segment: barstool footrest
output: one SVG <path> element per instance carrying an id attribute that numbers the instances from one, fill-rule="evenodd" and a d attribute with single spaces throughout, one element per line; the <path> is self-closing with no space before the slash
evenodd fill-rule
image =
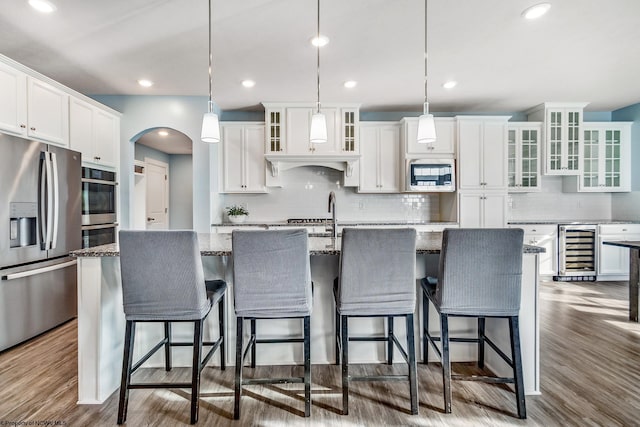
<path id="1" fill-rule="evenodd" d="M 252 385 L 271 384 L 275 384 L 298 383 L 305 383 L 305 377 L 285 377 L 283 378 L 262 378 L 242 379 L 242 385 Z"/>
<path id="2" fill-rule="evenodd" d="M 515 382 L 514 378 L 510 377 L 499 377 L 487 376 L 473 375 L 469 376 L 453 374 L 451 376 L 452 380 L 469 381 L 479 381 L 488 383 L 499 384 L 507 384 Z"/>
<path id="3" fill-rule="evenodd" d="M 273 339 L 257 339 L 256 338 L 255 343 L 263 344 L 264 343 L 268 344 L 281 343 L 300 343 L 304 342 L 304 338 L 275 338 Z"/>
<path id="4" fill-rule="evenodd" d="M 367 382 L 380 381 L 406 381 L 409 379 L 409 375 L 379 375 L 375 376 L 349 376 L 349 381 Z"/>
<path id="5" fill-rule="evenodd" d="M 141 389 L 164 388 L 192 388 L 192 383 L 139 383 L 135 384 L 129 384 L 128 389 Z"/>

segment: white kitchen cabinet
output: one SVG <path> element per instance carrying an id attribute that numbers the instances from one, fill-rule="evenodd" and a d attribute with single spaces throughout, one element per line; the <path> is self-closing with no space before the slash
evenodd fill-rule
<path id="1" fill-rule="evenodd" d="M 62 146 L 68 147 L 69 143 L 69 95 L 47 83 L 41 81 L 28 75 L 27 80 L 27 133 L 28 137 L 45 142 L 52 143 Z"/>
<path id="2" fill-rule="evenodd" d="M 506 226 L 507 208 L 507 196 L 506 192 L 486 192 L 471 191 L 467 192 L 458 192 L 459 202 L 459 224 L 461 228 L 502 228 Z"/>
<path id="3" fill-rule="evenodd" d="M 557 224 L 511 224 L 508 228 L 521 228 L 524 232 L 524 244 L 542 247 L 545 249 L 545 253 L 539 253 L 539 275 L 544 276 L 553 276 L 557 275 L 558 248 L 557 228 Z"/>
<path id="4" fill-rule="evenodd" d="M 542 124 L 539 122 L 508 122 L 508 188 L 509 192 L 527 192 L 540 191 L 540 141 Z"/>
<path id="5" fill-rule="evenodd" d="M 265 181 L 266 167 L 263 150 L 265 137 L 264 130 L 264 123 L 257 123 L 238 122 L 234 123 L 222 123 L 222 157 L 221 180 L 223 193 L 266 193 Z"/>
<path id="6" fill-rule="evenodd" d="M 580 148 L 582 144 L 583 111 L 587 103 L 544 103 L 532 109 L 527 112 L 529 121 L 544 121 L 544 173 L 548 175 L 578 175 L 581 170 L 580 158 L 581 158 Z"/>
<path id="7" fill-rule="evenodd" d="M 265 153 L 269 154 L 278 153 L 298 156 L 311 154 L 328 155 L 347 153 L 358 153 L 358 140 L 359 105 L 349 104 L 325 104 L 321 105 L 321 111 L 325 116 L 327 128 L 327 142 L 320 144 L 311 144 L 309 140 L 311 117 L 316 110 L 315 104 L 268 103 L 263 103 L 265 108 L 266 126 L 266 142 Z"/>
<path id="8" fill-rule="evenodd" d="M 419 118 L 415 117 L 401 119 L 402 129 L 402 133 L 401 137 L 402 145 L 401 151 L 406 158 L 427 158 L 436 156 L 442 158 L 450 158 L 454 157 L 455 149 L 455 137 L 456 123 L 454 118 L 434 118 L 436 133 L 436 141 L 432 144 L 423 144 L 417 142 L 417 134 Z"/>
<path id="9" fill-rule="evenodd" d="M 507 190 L 507 121 L 509 117 L 505 116 L 457 116 L 458 126 L 458 189 L 463 190 Z"/>
<path id="10" fill-rule="evenodd" d="M 0 100 L 0 131 L 6 132 L 18 135 L 26 135 L 27 130 L 26 95 L 26 74 L 14 68 L 0 62 Z"/>
<path id="11" fill-rule="evenodd" d="M 583 127 L 584 131 L 582 150 L 582 167 L 580 175 L 575 177 L 565 177 L 563 183 L 563 190 L 568 192 L 572 191 L 585 192 L 620 192 L 631 191 L 631 127 L 634 122 L 585 122 Z"/>
<path id="12" fill-rule="evenodd" d="M 598 279 L 611 280 L 628 280 L 629 270 L 629 249 L 615 246 L 605 245 L 602 242 L 609 241 L 624 240 L 635 241 L 640 240 L 640 224 L 600 224 L 598 231 L 598 265 L 597 269 Z"/>
<path id="13" fill-rule="evenodd" d="M 93 166 L 116 168 L 118 163 L 120 135 L 120 118 L 79 99 L 71 97 L 70 101 L 69 114 L 69 145 L 71 149 L 81 152 L 83 163 Z"/>
<path id="14" fill-rule="evenodd" d="M 360 179 L 359 192 L 376 193 L 396 193 L 400 191 L 400 175 L 399 171 L 400 165 L 399 153 L 400 135 L 400 125 L 396 123 L 380 122 L 362 122 L 360 126 L 361 150 L 360 169 Z"/>

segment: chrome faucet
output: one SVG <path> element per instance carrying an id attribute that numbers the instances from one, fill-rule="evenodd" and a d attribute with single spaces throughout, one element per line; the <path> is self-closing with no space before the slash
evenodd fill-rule
<path id="1" fill-rule="evenodd" d="M 329 195 L 328 204 L 328 212 L 332 214 L 332 221 L 331 228 L 332 238 L 337 238 L 337 223 L 336 202 L 336 198 L 335 194 L 332 190 Z"/>

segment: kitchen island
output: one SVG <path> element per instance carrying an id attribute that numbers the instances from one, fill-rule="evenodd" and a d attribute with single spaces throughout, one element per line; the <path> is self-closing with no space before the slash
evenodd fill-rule
<path id="1" fill-rule="evenodd" d="M 640 241 L 604 241 L 603 244 L 606 245 L 622 247 L 630 249 L 629 254 L 629 279 L 628 283 L 629 287 L 629 320 L 635 322 L 639 322 L 640 292 Z"/>
<path id="2" fill-rule="evenodd" d="M 125 322 L 122 306 L 122 294 L 119 267 L 119 249 L 115 244 L 74 251 L 71 255 L 78 258 L 78 404 L 101 404 L 119 387 Z M 312 364 L 334 363 L 334 314 L 332 290 L 333 281 L 337 273 L 341 240 L 328 237 L 309 237 L 309 244 L 314 295 L 311 330 Z M 525 245 L 523 260 L 523 272 L 520 322 L 525 390 L 526 394 L 539 394 L 538 255 L 544 249 Z M 227 329 L 227 363 L 235 360 L 232 352 L 235 347 L 231 234 L 198 234 L 206 279 L 220 278 L 227 281 L 229 288 L 226 303 Z M 418 233 L 416 249 L 416 279 L 436 272 L 442 233 Z M 257 364 L 299 364 L 302 359 L 302 350 L 299 345 L 262 345 Z M 350 359 L 357 363 L 375 363 L 385 361 L 385 347 L 382 343 L 361 343 L 350 351 Z M 162 324 L 144 324 L 139 327 L 136 339 L 136 359 L 162 337 Z M 300 333 L 302 324 L 296 320 L 271 320 L 258 330 L 259 334 L 266 337 Z M 508 353 L 509 339 L 507 324 L 496 319 L 487 319 L 486 332 Z M 384 318 L 363 319 L 352 322 L 355 334 L 384 334 Z M 476 320 L 461 318 L 449 326 L 458 335 L 473 336 L 476 332 Z M 475 345 L 460 344 L 452 347 L 452 361 L 475 360 Z M 511 370 L 491 351 L 487 351 L 486 365 L 496 373 L 503 374 Z M 186 348 L 174 348 L 174 366 L 189 366 L 191 349 Z M 177 339 L 187 339 L 191 333 L 188 325 L 176 324 L 172 332 Z M 215 313 L 210 313 L 204 334 L 217 330 Z M 145 366 L 162 366 L 162 356 L 158 354 L 146 362 Z M 404 325 L 397 324 L 395 333 L 401 337 L 405 334 Z M 430 325 L 438 326 L 438 317 L 433 309 Z M 420 331 L 421 313 L 416 316 L 416 331 Z M 417 306 L 419 312 L 421 297 L 419 293 Z M 416 292 L 421 291 L 417 281 Z"/>

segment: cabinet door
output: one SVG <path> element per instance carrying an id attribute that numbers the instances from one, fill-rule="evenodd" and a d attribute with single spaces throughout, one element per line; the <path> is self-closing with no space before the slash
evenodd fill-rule
<path id="1" fill-rule="evenodd" d="M 243 158 L 243 128 L 240 126 L 222 126 L 223 137 L 222 146 L 223 151 L 222 178 L 222 184 L 223 192 L 242 192 L 244 188 L 243 172 L 242 168 Z"/>
<path id="2" fill-rule="evenodd" d="M 453 155 L 455 149 L 454 148 L 455 123 L 454 119 L 448 118 L 434 118 L 436 133 L 436 141 L 432 144 L 423 144 L 417 142 L 418 118 L 405 118 L 404 131 L 406 155 L 432 154 L 442 154 Z"/>
<path id="3" fill-rule="evenodd" d="M 268 108 L 265 113 L 267 138 L 265 152 L 268 153 L 280 153 L 286 151 L 285 140 L 284 141 L 285 133 L 285 127 L 284 120 L 285 116 L 284 112 L 284 108 Z"/>
<path id="4" fill-rule="evenodd" d="M 93 108 L 90 104 L 75 98 L 70 98 L 70 114 L 69 118 L 70 124 L 70 149 L 82 152 L 82 162 L 94 162 L 93 144 L 94 132 L 93 134 L 94 120 Z"/>
<path id="5" fill-rule="evenodd" d="M 264 126 L 248 126 L 244 128 L 244 164 L 243 164 L 245 179 L 245 191 L 260 192 L 265 192 L 266 166 L 263 151 L 263 147 L 265 135 Z"/>
<path id="6" fill-rule="evenodd" d="M 399 174 L 399 138 L 400 130 L 398 126 L 387 126 L 379 128 L 378 161 L 380 191 L 387 192 L 399 192 L 400 185 Z"/>
<path id="7" fill-rule="evenodd" d="M 598 275 L 629 275 L 629 249 L 625 248 L 607 245 L 603 245 L 602 242 L 607 241 L 624 240 L 628 239 L 628 236 L 618 235 L 600 235 L 598 239 L 599 243 L 599 256 Z"/>
<path id="8" fill-rule="evenodd" d="M 286 128 L 287 154 L 309 154 L 312 152 L 311 148 L 309 131 L 312 112 L 312 108 L 304 107 L 288 107 L 286 110 Z"/>
<path id="9" fill-rule="evenodd" d="M 361 157 L 359 163 L 360 180 L 359 191 L 364 192 L 375 192 L 379 191 L 378 170 L 378 128 L 369 126 L 361 126 L 360 131 L 360 143 Z"/>
<path id="10" fill-rule="evenodd" d="M 0 130 L 18 135 L 22 135 L 26 134 L 27 115 L 26 112 L 26 75 L 23 73 L 7 65 L 0 63 L 0 100 Z"/>
<path id="11" fill-rule="evenodd" d="M 341 108 L 341 122 L 340 149 L 342 152 L 353 153 L 359 152 L 358 135 L 358 124 L 359 120 L 358 115 L 358 110 L 354 108 Z"/>
<path id="12" fill-rule="evenodd" d="M 481 142 L 482 136 L 482 123 L 478 121 L 463 121 L 458 123 L 459 148 L 458 153 L 459 189 L 476 189 L 481 187 L 482 177 L 481 163 L 484 158 Z"/>
<path id="13" fill-rule="evenodd" d="M 512 125 L 511 122 L 508 126 L 508 141 L 507 148 L 508 152 L 507 183 L 510 192 L 519 192 L 540 191 L 540 151 L 539 147 L 540 135 L 540 125 L 518 124 Z"/>
<path id="14" fill-rule="evenodd" d="M 481 214 L 483 203 L 482 195 L 476 194 L 459 193 L 459 223 L 461 228 L 478 228 L 482 227 L 482 221 Z"/>
<path id="15" fill-rule="evenodd" d="M 482 198 L 482 227 L 489 228 L 502 228 L 506 226 L 506 201 L 507 197 L 505 193 L 495 194 L 488 193 L 481 196 Z"/>
<path id="16" fill-rule="evenodd" d="M 564 108 L 546 109 L 545 119 L 546 133 L 545 137 L 546 159 L 545 163 L 546 167 L 545 172 L 551 175 L 577 175 L 580 171 L 580 147 L 582 139 L 582 109 Z"/>
<path id="17" fill-rule="evenodd" d="M 28 77 L 28 135 L 33 138 L 47 142 L 53 143 L 64 146 L 68 146 L 69 127 L 69 121 L 68 116 L 69 112 L 68 95 L 50 85 L 33 78 Z"/>
<path id="18" fill-rule="evenodd" d="M 485 189 L 507 189 L 507 184 L 506 179 L 507 175 L 506 168 L 507 146 L 505 137 L 506 135 L 506 124 L 501 122 L 492 122 L 486 121 L 482 127 L 482 146 L 481 163 L 482 174 L 481 186 Z"/>
<path id="19" fill-rule="evenodd" d="M 119 118 L 99 109 L 94 109 L 94 156 L 97 163 L 106 166 L 114 167 L 118 164 L 119 146 Z"/>
<path id="20" fill-rule="evenodd" d="M 321 108 L 321 113 L 325 115 L 327 131 L 327 140 L 325 143 L 313 144 L 311 146 L 311 151 L 314 153 L 331 154 L 337 153 L 340 149 L 336 145 L 340 139 L 339 112 L 337 108 L 332 107 L 330 108 Z M 310 120 L 307 129 L 307 141 L 309 141 L 310 131 Z"/>

